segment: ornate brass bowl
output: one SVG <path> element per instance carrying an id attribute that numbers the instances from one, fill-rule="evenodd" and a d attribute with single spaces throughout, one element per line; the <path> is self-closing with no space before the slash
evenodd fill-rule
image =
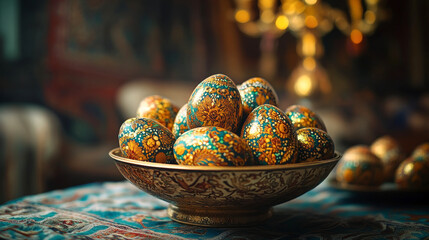
<path id="1" fill-rule="evenodd" d="M 117 167 L 123 176 L 140 189 L 158 198 L 169 202 L 168 214 L 170 218 L 178 222 L 200 226 L 219 227 L 242 226 L 256 224 L 269 218 L 272 214 L 272 207 L 295 198 L 314 188 L 325 179 L 342 156 L 337 152 L 334 158 L 327 160 L 286 165 L 263 166 L 227 167 L 214 167 L 190 166 L 156 163 L 134 160 L 123 157 L 119 148 L 111 150 L 109 154 L 115 161 Z"/>

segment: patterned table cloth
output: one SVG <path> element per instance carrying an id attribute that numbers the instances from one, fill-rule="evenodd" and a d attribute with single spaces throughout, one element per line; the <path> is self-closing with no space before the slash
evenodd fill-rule
<path id="1" fill-rule="evenodd" d="M 429 220 L 428 201 L 410 202 L 408 196 L 383 195 L 362 198 L 345 191 L 337 190 L 329 186 L 326 181 L 311 191 L 293 200 L 275 207 L 273 217 L 258 226 L 238 228 L 206 228 L 181 224 L 170 220 L 167 216 L 167 203 L 139 190 L 129 182 L 116 182 L 95 183 L 26 197 L 9 202 L 0 206 L 0 239 L 14 239 L 18 238 L 33 239 L 139 239 L 143 238 L 156 239 L 294 239 L 421 239 L 429 238 Z"/>

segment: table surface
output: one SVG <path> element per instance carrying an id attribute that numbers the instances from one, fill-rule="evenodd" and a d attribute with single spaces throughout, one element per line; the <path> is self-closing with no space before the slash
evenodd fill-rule
<path id="1" fill-rule="evenodd" d="M 139 190 L 128 182 L 108 182 L 88 184 L 26 197 L 11 201 L 0 206 L 0 238 L 13 239 L 20 238 L 67 239 L 72 238 L 131 239 L 136 238 L 169 239 L 285 239 L 293 238 L 312 239 L 419 239 L 429 238 L 429 203 L 423 196 L 409 196 L 397 192 L 383 193 L 358 194 L 333 188 L 326 181 L 311 191 L 293 200 L 275 207 L 273 217 L 258 226 L 238 228 L 206 228 L 181 224 L 170 220 L 166 213 L 167 203 Z"/>

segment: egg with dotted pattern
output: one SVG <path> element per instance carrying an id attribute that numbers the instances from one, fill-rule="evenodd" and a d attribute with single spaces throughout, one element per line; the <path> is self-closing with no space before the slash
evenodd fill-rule
<path id="1" fill-rule="evenodd" d="M 420 155 L 416 157 L 412 156 L 403 161 L 396 170 L 395 175 L 395 182 L 400 189 L 429 189 L 429 155 Z"/>
<path id="2" fill-rule="evenodd" d="M 242 118 L 243 110 L 240 94 L 234 82 L 227 76 L 223 74 L 215 74 L 205 79 L 196 86 L 189 99 L 187 109 L 187 119 L 188 127 L 191 129 L 204 126 L 215 126 L 220 127 L 235 133 L 239 131 Z"/>
<path id="3" fill-rule="evenodd" d="M 287 116 L 288 116 L 295 128 L 297 130 L 301 128 L 309 127 L 313 127 L 321 129 L 326 132 L 327 132 L 326 126 L 325 125 L 321 118 L 314 112 L 308 108 L 304 106 L 300 105 L 292 105 L 287 108 L 285 112 Z"/>
<path id="4" fill-rule="evenodd" d="M 264 104 L 254 109 L 249 115 L 243 125 L 241 136 L 249 146 L 256 161 L 261 165 L 270 165 L 295 163 L 297 158 L 297 143 L 296 134 L 293 126 L 288 117 L 278 108 L 268 104 Z"/>
<path id="5" fill-rule="evenodd" d="M 247 145 L 238 135 L 220 127 L 212 127 L 200 127 L 192 129 L 182 134 L 176 141 L 174 145 L 174 155 L 177 161 L 181 165 L 208 166 L 234 166 L 253 165 L 253 159 Z"/>
<path id="6" fill-rule="evenodd" d="M 380 137 L 373 141 L 373 142 L 370 146 L 371 151 L 378 157 L 379 157 L 383 165 L 385 181 L 394 181 L 395 172 L 400 163 L 405 159 L 405 157 L 398 143 L 393 137 L 386 135 Z"/>
<path id="7" fill-rule="evenodd" d="M 189 130 L 189 128 L 187 122 L 187 104 L 184 104 L 179 110 L 175 118 L 173 126 L 172 132 L 176 139 L 182 134 L 187 131 Z"/>
<path id="8" fill-rule="evenodd" d="M 262 78 L 258 77 L 254 77 L 247 80 L 238 86 L 237 87 L 240 93 L 242 101 L 243 109 L 244 113 L 243 114 L 246 118 L 252 110 L 260 105 L 266 104 L 270 104 L 274 106 L 278 106 L 278 97 L 274 89 L 269 82 Z"/>
<path id="9" fill-rule="evenodd" d="M 331 137 L 324 131 L 320 129 L 316 128 L 302 128 L 296 131 L 298 143 L 298 155 L 297 162 L 308 162 L 327 159 L 334 157 L 335 148 L 334 143 Z"/>
<path id="10" fill-rule="evenodd" d="M 176 115 L 179 110 L 179 108 L 172 103 L 169 99 L 158 95 L 153 95 L 145 98 L 141 101 L 137 110 L 137 117 L 143 117 L 153 119 L 157 121 L 166 127 L 170 130 L 172 129 Z"/>
<path id="11" fill-rule="evenodd" d="M 173 152 L 173 147 L 175 139 L 170 130 L 169 130 L 158 122 L 152 119 L 146 118 L 130 118 L 121 125 L 118 136 L 120 149 L 124 157 L 131 158 L 129 159 L 161 163 L 176 163 Z"/>
<path id="12" fill-rule="evenodd" d="M 382 184 L 384 180 L 383 171 L 383 166 L 381 160 L 375 155 L 371 152 L 369 147 L 364 145 L 358 145 L 350 148 L 345 151 L 342 158 L 338 164 L 336 171 L 336 178 L 339 183 L 346 184 L 358 185 L 367 186 L 378 186 Z"/>
<path id="13" fill-rule="evenodd" d="M 413 150 L 412 155 L 412 156 L 416 158 L 418 157 L 422 157 L 427 156 L 429 157 L 429 142 L 426 142 L 419 145 Z"/>

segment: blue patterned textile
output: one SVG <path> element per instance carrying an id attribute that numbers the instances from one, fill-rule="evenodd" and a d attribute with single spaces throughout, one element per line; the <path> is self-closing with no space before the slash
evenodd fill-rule
<path id="1" fill-rule="evenodd" d="M 379 194 L 364 197 L 353 195 L 349 192 L 334 189 L 325 182 L 311 191 L 293 200 L 275 207 L 273 217 L 258 226 L 242 228 L 208 228 L 185 225 L 171 221 L 166 214 L 167 203 L 139 190 L 128 182 L 108 182 L 104 183 L 95 183 L 26 197 L 12 201 L 0 206 L 0 239 L 15 239 L 19 238 L 34 239 L 160 239 L 297 239 L 424 239 L 429 237 L 429 213 L 428 202 L 410 202 L 410 198 Z"/>

